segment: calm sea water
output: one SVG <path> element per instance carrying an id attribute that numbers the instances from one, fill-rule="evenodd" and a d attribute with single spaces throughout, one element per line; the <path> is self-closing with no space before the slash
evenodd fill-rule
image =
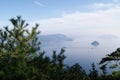
<path id="1" fill-rule="evenodd" d="M 61 48 L 65 48 L 66 51 L 65 54 L 67 57 L 65 61 L 65 63 L 69 65 L 73 65 L 74 63 L 78 63 L 88 72 L 90 68 L 91 70 L 91 64 L 94 62 L 96 64 L 96 68 L 99 69 L 99 65 L 98 64 L 103 57 L 106 57 L 104 56 L 114 51 L 119 47 L 120 47 L 120 39 L 107 39 L 91 38 L 93 39 L 87 38 L 76 38 L 72 41 L 57 41 L 43 42 L 41 46 L 43 48 L 41 49 L 46 51 L 46 55 L 52 56 L 50 55 L 52 55 L 52 51 L 55 50 L 59 53 Z M 91 42 L 95 41 L 95 40 L 99 42 L 99 45 L 96 47 L 95 48 L 92 44 L 91 46 Z M 108 72 L 110 72 L 109 70 Z"/>

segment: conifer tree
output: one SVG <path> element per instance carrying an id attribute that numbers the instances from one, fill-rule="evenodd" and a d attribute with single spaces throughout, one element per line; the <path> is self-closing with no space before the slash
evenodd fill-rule
<path id="1" fill-rule="evenodd" d="M 16 19 L 14 18 L 10 19 L 11 24 L 12 22 L 13 28 L 11 29 L 9 29 L 7 25 L 7 27 L 4 27 L 4 29 L 0 29 L 0 71 L 1 75 L 0 76 L 0 80 L 14 80 L 14 79 L 19 77 L 21 79 L 19 80 L 26 79 L 29 75 L 29 70 L 30 70 L 28 66 L 27 67 L 27 62 L 33 59 L 36 55 L 40 48 L 39 47 L 40 42 L 37 42 L 37 36 L 39 33 L 37 30 L 37 29 L 39 25 L 37 23 L 32 29 L 32 31 L 28 31 L 28 29 L 26 29 L 28 26 L 27 22 L 26 24 L 24 19 L 23 21 L 19 15 Z"/>
<path id="2" fill-rule="evenodd" d="M 95 67 L 95 64 L 93 62 L 91 66 L 92 66 L 92 70 L 91 68 L 89 76 L 92 80 L 98 80 L 98 72 Z"/>
<path id="3" fill-rule="evenodd" d="M 117 48 L 117 50 L 107 55 L 103 58 L 102 59 L 99 64 L 103 66 L 100 67 L 105 66 L 107 66 L 109 64 L 110 65 L 109 68 L 111 68 L 111 69 L 119 67 L 120 66 L 119 62 L 120 64 L 120 48 Z"/>
<path id="4" fill-rule="evenodd" d="M 11 29 L 8 28 L 10 27 L 4 27 L 4 29 L 0 29 L 0 80 L 88 80 L 88 78 L 85 72 L 79 64 L 74 64 L 73 66 L 69 66 L 64 63 L 64 61 L 66 57 L 64 54 L 65 50 L 63 49 L 61 49 L 60 53 L 58 53 L 55 51 L 53 51 L 52 57 L 48 56 L 45 56 L 45 52 L 41 52 L 40 49 L 40 43 L 37 38 L 38 34 L 39 36 L 39 31 L 37 31 L 37 29 L 39 25 L 37 23 L 34 27 L 33 26 L 31 31 L 28 31 L 28 24 L 24 22 L 26 21 L 24 19 L 23 21 L 19 15 L 16 19 L 14 18 L 10 19 L 11 24 L 12 22 L 13 28 Z"/>

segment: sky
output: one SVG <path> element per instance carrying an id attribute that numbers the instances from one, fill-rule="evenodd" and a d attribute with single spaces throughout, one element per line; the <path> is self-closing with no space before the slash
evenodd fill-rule
<path id="1" fill-rule="evenodd" d="M 119 36 L 120 32 L 119 29 L 120 31 L 120 0 L 0 0 L 0 28 L 2 28 L 5 26 L 9 25 L 11 27 L 12 26 L 9 21 L 10 18 L 16 18 L 16 16 L 22 16 L 23 20 L 24 19 L 30 24 L 29 29 L 36 23 L 40 24 L 39 30 L 41 31 L 41 34 L 52 34 L 61 33 L 65 34 L 69 36 L 90 35 L 100 35 L 109 34 Z"/>

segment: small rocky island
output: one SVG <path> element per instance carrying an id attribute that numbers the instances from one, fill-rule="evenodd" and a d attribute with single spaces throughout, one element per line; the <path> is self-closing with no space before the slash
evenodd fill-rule
<path id="1" fill-rule="evenodd" d="M 92 46 L 96 47 L 100 44 L 99 43 L 98 41 L 94 41 L 90 43 L 92 44 L 90 45 L 94 45 Z"/>

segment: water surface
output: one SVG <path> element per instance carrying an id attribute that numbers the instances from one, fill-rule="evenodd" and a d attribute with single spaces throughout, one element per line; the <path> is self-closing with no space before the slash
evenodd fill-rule
<path id="1" fill-rule="evenodd" d="M 56 41 L 52 40 L 54 41 L 44 42 L 42 44 L 42 49 L 45 50 L 47 55 L 51 56 L 53 50 L 55 50 L 59 53 L 61 48 L 65 48 L 66 51 L 65 54 L 67 57 L 65 61 L 65 63 L 69 65 L 73 65 L 74 63 L 78 63 L 87 71 L 89 71 L 90 67 L 91 69 L 91 64 L 94 62 L 96 65 L 97 69 L 99 69 L 99 65 L 97 65 L 103 57 L 106 57 L 104 56 L 114 51 L 119 47 L 120 47 L 120 39 L 116 38 L 118 39 L 107 39 L 93 38 L 85 37 L 83 38 L 76 38 L 72 41 Z M 91 46 L 91 42 L 93 42 L 94 41 L 98 41 L 99 43 L 100 44 L 96 47 L 92 45 Z"/>

